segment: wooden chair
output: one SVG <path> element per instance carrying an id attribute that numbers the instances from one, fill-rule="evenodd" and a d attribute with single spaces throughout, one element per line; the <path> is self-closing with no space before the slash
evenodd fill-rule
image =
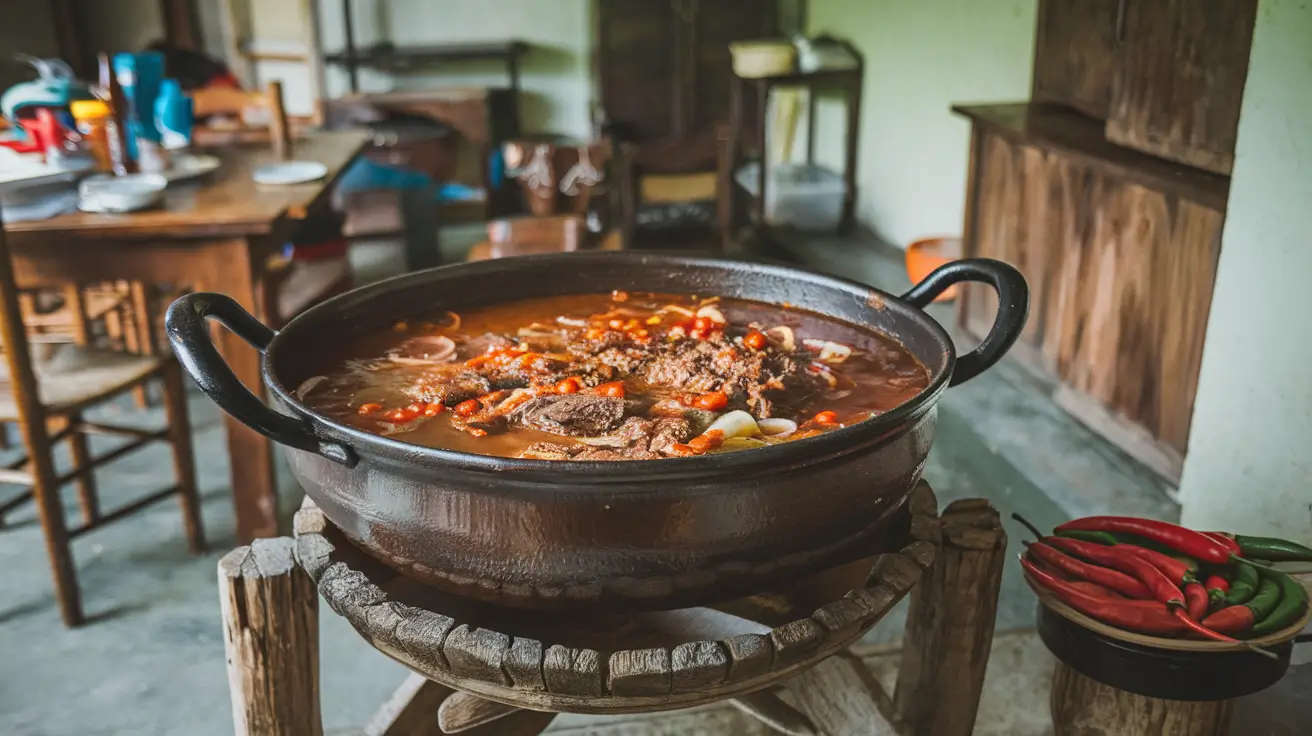
<path id="1" fill-rule="evenodd" d="M 522 217 L 491 221 L 487 226 L 488 240 L 473 246 L 466 259 L 471 261 L 545 253 L 570 252 L 594 248 L 600 245 L 602 249 L 619 249 L 619 236 L 601 238 L 600 244 L 587 229 L 584 219 L 577 215 L 558 215 L 546 217 Z"/>
<path id="2" fill-rule="evenodd" d="M 196 120 L 203 122 L 192 132 L 197 145 L 212 146 L 234 143 L 271 142 L 277 159 L 288 160 L 292 151 L 292 124 L 285 109 L 283 89 L 280 81 L 269 82 L 265 90 L 256 92 L 226 88 L 203 89 L 191 92 Z"/>
<path id="3" fill-rule="evenodd" d="M 0 222 L 0 340 L 4 345 L 5 370 L 0 377 L 0 421 L 18 425 L 28 456 L 0 469 L 0 483 L 26 486 L 31 489 L 0 505 L 0 525 L 6 513 L 30 500 L 35 502 L 54 576 L 55 592 L 64 622 L 73 627 L 85 621 L 71 550 L 71 541 L 169 496 L 179 495 L 190 550 L 199 553 L 204 545 L 184 387 L 180 366 L 170 352 L 163 356 L 138 355 L 73 345 L 43 345 L 32 351 L 26 332 L 2 222 Z M 157 440 L 171 444 L 176 484 L 104 513 L 101 509 L 93 469 Z M 158 431 L 147 431 L 85 420 L 84 410 L 158 378 L 161 383 L 168 426 Z M 71 529 L 66 525 L 59 490 L 70 481 L 76 484 L 82 521 Z M 107 434 L 131 438 L 130 442 L 100 456 L 92 458 L 87 441 L 88 434 Z M 54 445 L 68 439 L 73 468 L 65 474 L 56 473 L 53 460 Z"/>

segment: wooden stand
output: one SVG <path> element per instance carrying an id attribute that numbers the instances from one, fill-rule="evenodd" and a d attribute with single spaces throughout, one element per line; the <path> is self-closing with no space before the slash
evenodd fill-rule
<path id="1" fill-rule="evenodd" d="M 1096 681 L 1079 673 L 1064 663 L 1058 662 L 1052 683 L 1050 704 L 1056 736 L 1069 736 L 1095 734 L 1134 736 L 1156 734 L 1170 734 L 1174 736 L 1223 736 L 1229 733 L 1234 700 L 1195 702 L 1154 698 L 1128 692 Z"/>
<path id="2" fill-rule="evenodd" d="M 794 734 L 867 732 L 873 718 L 887 718 L 903 734 L 968 734 L 974 722 L 993 627 L 1004 537 L 996 513 L 982 500 L 952 504 L 941 527 L 933 492 L 922 482 L 902 512 L 900 549 L 842 565 L 787 588 L 704 608 L 620 615 L 586 620 L 493 608 L 441 594 L 377 564 L 344 539 L 308 500 L 296 520 L 297 540 L 263 540 L 229 554 L 221 564 L 232 691 L 238 734 L 320 734 L 313 596 L 305 597 L 309 583 L 375 647 L 416 671 L 367 727 L 370 734 L 468 733 L 486 736 L 541 733 L 558 712 L 613 714 L 651 712 L 728 701 L 780 732 Z M 847 649 L 915 588 L 896 706 Z M 296 548 L 296 565 L 287 562 L 291 544 Z M 233 590 L 245 592 L 236 605 Z"/>

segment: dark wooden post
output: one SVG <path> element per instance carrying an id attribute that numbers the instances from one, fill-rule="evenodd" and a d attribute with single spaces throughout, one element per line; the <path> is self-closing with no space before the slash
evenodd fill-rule
<path id="1" fill-rule="evenodd" d="M 993 635 L 1001 577 L 1005 559 L 1006 536 L 997 511 L 981 498 L 950 503 L 942 516 L 942 546 L 936 562 L 912 592 L 903 651 L 893 704 L 904 732 L 932 736 L 969 736 L 974 727 Z"/>
<path id="2" fill-rule="evenodd" d="M 1160 699 L 1131 693 L 1096 681 L 1059 662 L 1051 684 L 1050 705 L 1056 736 L 1092 733 L 1143 736 L 1151 734 L 1171 734 L 1175 736 L 1222 736 L 1229 733 L 1234 701 L 1230 700 L 1196 702 Z"/>
<path id="3" fill-rule="evenodd" d="M 275 159 L 279 161 L 286 161 L 291 158 L 293 149 L 291 128 L 285 107 L 285 100 L 281 82 L 273 81 L 268 84 L 266 93 L 268 107 L 270 115 L 270 134 Z"/>
<path id="4" fill-rule="evenodd" d="M 319 660 L 316 586 L 294 559 L 295 542 L 290 538 L 261 539 L 226 554 L 218 564 L 220 594 L 227 664 L 235 730 L 237 736 L 322 736 L 318 674 Z"/>

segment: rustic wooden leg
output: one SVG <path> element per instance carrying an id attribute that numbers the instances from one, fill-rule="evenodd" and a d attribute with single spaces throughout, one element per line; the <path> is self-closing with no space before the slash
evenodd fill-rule
<path id="1" fill-rule="evenodd" d="M 155 318 L 153 307 L 155 295 L 154 287 L 142 282 L 134 281 L 128 286 L 131 302 L 131 319 L 126 328 L 134 334 L 135 352 L 144 355 L 154 356 L 158 354 L 158 344 L 154 328 Z M 134 398 L 138 408 L 148 408 L 151 404 L 149 383 L 144 383 L 133 389 Z"/>
<path id="2" fill-rule="evenodd" d="M 1154 736 L 1161 733 L 1176 736 L 1222 736 L 1229 734 L 1234 700 L 1191 702 L 1159 699 L 1130 693 L 1098 682 L 1079 673 L 1059 661 L 1053 678 L 1050 696 L 1051 712 L 1056 736 Z"/>
<path id="3" fill-rule="evenodd" d="M 318 597 L 315 585 L 294 560 L 295 542 L 289 538 L 259 540 L 224 555 L 218 565 L 221 606 L 235 729 L 237 736 L 322 736 L 319 688 Z"/>
<path id="4" fill-rule="evenodd" d="M 437 724 L 437 713 L 443 701 L 454 691 L 450 688 L 432 681 L 420 675 L 411 673 L 403 683 L 379 709 L 364 729 L 364 736 L 431 736 Z"/>
<path id="5" fill-rule="evenodd" d="M 814 725 L 807 716 L 794 708 L 773 692 L 766 690 L 739 696 L 729 701 L 737 708 L 778 732 L 791 736 L 815 736 L 817 732 Z"/>
<path id="6" fill-rule="evenodd" d="M 85 524 L 90 525 L 100 518 L 98 495 L 86 433 L 73 429 L 68 438 L 73 470 L 77 471 L 85 468 L 86 472 L 80 475 L 75 481 L 82 517 Z M 66 421 L 76 426 L 82 421 L 82 415 L 78 413 L 69 416 Z"/>
<path id="7" fill-rule="evenodd" d="M 161 384 L 170 443 L 188 547 L 195 554 L 202 554 L 206 548 L 204 532 L 200 509 L 201 503 L 197 487 L 186 394 L 180 367 L 175 361 L 169 361 L 161 371 Z"/>
<path id="8" fill-rule="evenodd" d="M 896 711 L 906 733 L 940 736 L 970 736 L 975 722 L 994 629 L 999 591 L 1005 556 L 1006 536 L 997 512 L 980 498 L 951 503 L 942 516 L 942 546 L 937 560 L 912 593 L 902 657 L 894 699 Z"/>
<path id="9" fill-rule="evenodd" d="M 262 537 L 272 537 L 278 535 L 278 511 L 273 449 L 269 440 L 226 413 L 224 419 L 227 436 L 238 538 L 243 542 Z M 256 268 L 263 263 L 264 252 L 270 249 L 245 240 L 232 240 L 215 249 L 213 263 L 214 279 L 213 288 L 220 289 L 267 324 L 267 318 L 258 307 L 255 289 L 258 282 Z M 238 379 L 262 400 L 266 395 L 261 375 L 261 354 L 241 339 L 225 329 L 219 328 L 219 351 Z"/>

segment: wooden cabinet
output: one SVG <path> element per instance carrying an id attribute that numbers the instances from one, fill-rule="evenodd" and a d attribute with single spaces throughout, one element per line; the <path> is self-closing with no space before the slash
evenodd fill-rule
<path id="1" fill-rule="evenodd" d="M 1224 219 L 1225 180 L 1130 152 L 1115 155 L 1114 146 L 1101 139 L 1098 123 L 1076 116 L 1015 105 L 967 110 L 975 123 L 964 255 L 997 258 L 1019 267 L 1032 288 L 1031 315 L 1014 355 L 1057 383 L 1056 400 L 1072 413 L 1166 477 L 1177 480 L 1187 445 Z M 969 332 L 982 336 L 992 322 L 996 300 L 986 289 L 969 288 L 960 306 L 962 322 Z"/>
<path id="2" fill-rule="evenodd" d="M 1122 0 L 1125 4 L 1123 23 L 1123 43 L 1113 85 L 1106 131 L 1108 140 L 1168 159 L 1223 174 L 1230 174 L 1258 0 Z"/>
<path id="3" fill-rule="evenodd" d="M 1034 101 L 1061 104 L 1098 119 L 1106 119 L 1110 105 L 1112 82 L 1116 72 L 1118 23 L 1122 7 L 1119 0 L 1046 0 L 1040 4 L 1036 30 L 1034 65 L 1031 97 Z"/>
<path id="4" fill-rule="evenodd" d="M 1036 30 L 1032 101 L 1062 105 L 1106 122 L 1105 135 L 1109 141 L 1149 154 L 1221 174 L 1230 173 L 1258 0 L 1041 0 Z"/>
<path id="5" fill-rule="evenodd" d="M 715 169 L 715 126 L 727 120 L 731 71 L 729 42 L 780 35 L 779 6 L 775 0 L 599 0 L 596 4 L 597 63 L 601 103 L 608 125 L 619 139 L 637 144 L 635 157 L 648 168 L 673 171 L 705 171 Z"/>

